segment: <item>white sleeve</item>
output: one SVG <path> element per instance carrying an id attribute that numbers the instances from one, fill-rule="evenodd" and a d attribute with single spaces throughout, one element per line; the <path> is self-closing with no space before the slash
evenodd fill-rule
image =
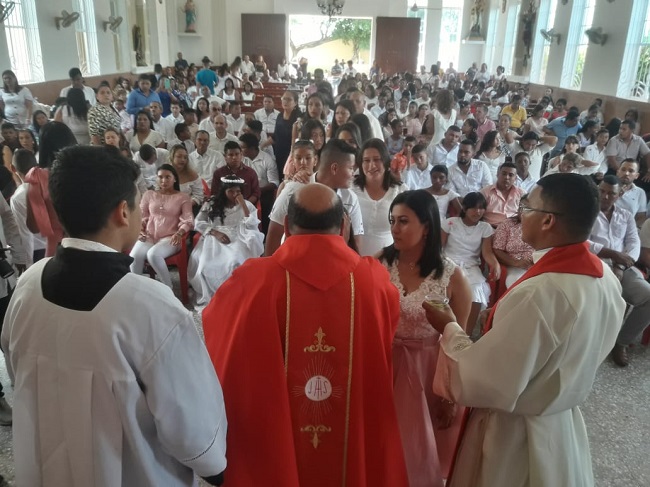
<path id="1" fill-rule="evenodd" d="M 9 205 L 4 198 L 0 198 L 0 214 L 2 222 L 3 231 L 8 244 L 11 248 L 11 257 L 12 255 L 14 265 L 16 264 L 27 265 L 28 261 L 27 255 L 23 246 L 18 226 L 15 221 L 13 213 Z"/>
<path id="2" fill-rule="evenodd" d="M 636 213 L 641 213 L 645 214 L 646 213 L 647 205 L 647 197 L 645 191 L 639 191 L 638 194 L 639 192 L 638 204 L 636 209 Z"/>
<path id="3" fill-rule="evenodd" d="M 288 212 L 288 206 L 292 191 L 288 191 L 286 186 L 278 196 L 274 204 L 269 217 L 270 220 L 284 227 L 284 219 Z"/>
<path id="4" fill-rule="evenodd" d="M 265 159 L 265 164 L 267 167 L 267 177 L 268 181 L 278 187 L 280 183 L 278 172 L 277 164 L 269 157 Z"/>
<path id="5" fill-rule="evenodd" d="M 203 477 L 215 476 L 226 469 L 226 441 L 227 423 L 222 390 L 206 349 L 197 332 L 191 314 L 187 311 L 185 319 L 171 331 L 160 348 L 140 373 L 140 377 L 148 406 L 154 418 L 158 437 L 165 451 Z"/>
<path id="6" fill-rule="evenodd" d="M 26 255 L 28 265 L 33 264 L 34 241 L 34 237 L 27 227 L 26 220 L 26 214 L 27 210 L 25 205 L 22 203 L 27 200 L 22 201 L 18 201 L 17 194 L 10 199 L 10 205 L 14 218 L 16 224 L 21 237 L 24 251 Z M 22 194 L 26 197 L 26 194 Z"/>
<path id="7" fill-rule="evenodd" d="M 361 209 L 359 203 L 358 198 L 355 197 L 351 202 L 352 203 L 348 210 L 351 222 L 352 229 L 355 235 L 364 235 L 364 230 Z M 350 191 L 351 195 L 353 193 Z"/>
<path id="8" fill-rule="evenodd" d="M 203 191 L 203 187 L 202 182 L 200 176 L 198 178 L 191 182 L 190 186 L 191 192 L 190 196 L 193 202 L 193 203 L 200 204 L 204 201 L 205 195 Z"/>
<path id="9" fill-rule="evenodd" d="M 635 215 L 627 211 L 628 215 L 626 226 L 626 231 L 624 241 L 624 252 L 636 261 L 639 258 L 641 245 L 635 220 Z"/>
<path id="10" fill-rule="evenodd" d="M 208 216 L 211 209 L 210 201 L 204 204 L 195 218 L 194 222 L 195 230 L 199 233 L 204 236 L 212 229 L 211 223 Z"/>

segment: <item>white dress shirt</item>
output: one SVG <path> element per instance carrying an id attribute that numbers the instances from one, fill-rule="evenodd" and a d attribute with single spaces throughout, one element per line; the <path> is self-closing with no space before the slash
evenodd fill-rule
<path id="1" fill-rule="evenodd" d="M 377 118 L 365 107 L 363 114 L 367 116 L 369 120 L 372 131 L 372 135 L 374 138 L 378 138 L 383 141 L 384 137 L 383 131 L 379 122 Z"/>
<path id="2" fill-rule="evenodd" d="M 275 185 L 277 189 L 279 185 L 279 180 L 277 164 L 269 154 L 263 151 L 259 151 L 257 157 L 252 160 L 248 158 L 244 158 L 244 164 L 254 169 L 258 177 L 260 189 L 270 183 Z"/>
<path id="3" fill-rule="evenodd" d="M 471 192 L 479 192 L 482 188 L 490 185 L 494 183 L 489 169 L 486 163 L 480 160 L 472 159 L 467 172 L 462 171 L 457 162 L 449 168 L 449 187 L 458 193 L 462 197 Z"/>
<path id="4" fill-rule="evenodd" d="M 628 210 L 634 216 L 638 213 L 646 213 L 647 199 L 645 191 L 632 183 L 630 188 L 621 194 L 616 204 L 617 207 Z M 621 186 L 621 191 L 623 191 L 622 184 Z"/>
<path id="5" fill-rule="evenodd" d="M 583 155 L 584 159 L 595 162 L 600 165 L 596 168 L 595 172 L 600 172 L 604 174 L 607 172 L 608 168 L 606 156 L 606 147 L 599 151 L 597 144 L 595 143 L 586 147 Z"/>
<path id="6" fill-rule="evenodd" d="M 604 248 L 608 248 L 615 251 L 625 253 L 636 261 L 639 257 L 640 253 L 640 241 L 634 217 L 634 215 L 628 211 L 615 205 L 610 221 L 603 212 L 599 212 L 598 216 L 595 222 L 589 239 L 592 252 L 597 254 Z"/>
<path id="7" fill-rule="evenodd" d="M 409 190 L 425 189 L 431 186 L 431 180 L 430 173 L 432 166 L 428 164 L 426 168 L 422 170 L 417 167 L 417 165 L 413 164 L 409 168 L 402 172 L 402 180 Z"/>
<path id="8" fill-rule="evenodd" d="M 265 109 L 261 108 L 254 112 L 254 116 L 256 120 L 260 121 L 263 125 L 263 130 L 267 133 L 275 133 L 275 125 L 280 111 L 274 109 L 271 113 L 267 113 Z"/>
<path id="9" fill-rule="evenodd" d="M 162 117 L 157 121 L 159 122 L 153 121 L 154 130 L 162 135 L 166 143 L 170 140 L 176 139 L 175 128 L 175 123 L 166 118 Z"/>
<path id="10" fill-rule="evenodd" d="M 222 153 L 210 148 L 202 155 L 195 151 L 189 154 L 189 160 L 192 167 L 206 183 L 211 184 L 213 175 L 216 169 L 226 165 L 225 159 Z"/>
<path id="11" fill-rule="evenodd" d="M 457 162 L 457 157 L 459 146 L 457 143 L 449 152 L 442 144 L 441 142 L 433 146 L 430 145 L 428 149 L 428 158 L 430 165 L 444 165 L 449 167 Z"/>

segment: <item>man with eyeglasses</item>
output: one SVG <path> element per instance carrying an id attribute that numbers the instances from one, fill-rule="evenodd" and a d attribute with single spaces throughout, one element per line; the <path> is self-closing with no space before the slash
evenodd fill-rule
<path id="1" fill-rule="evenodd" d="M 448 305 L 434 306 L 424 303 L 427 319 L 442 336 L 433 391 L 444 398 L 473 408 L 467 418 L 454 469 L 446 487 L 524 487 L 533 484 L 541 486 L 583 486 L 594 485 L 588 438 L 579 405 L 585 401 L 592 387 L 597 369 L 614 345 L 621 326 L 626 305 L 621 296 L 621 285 L 611 269 L 589 250 L 588 239 L 600 210 L 598 190 L 592 180 L 577 174 L 553 174 L 541 179 L 521 206 L 522 238 L 535 249 L 533 256 L 534 265 L 508 290 L 491 310 L 485 326 L 487 333 L 474 344 L 462 329 Z"/>
<path id="2" fill-rule="evenodd" d="M 617 203 L 621 194 L 621 185 L 619 179 L 612 175 L 607 175 L 599 185 L 600 197 L 600 212 L 591 233 L 592 250 L 609 265 L 622 284 L 622 298 L 633 307 L 624 322 L 611 355 L 615 364 L 625 368 L 629 363 L 627 348 L 645 329 L 650 323 L 650 283 L 644 280 L 643 275 L 634 265 L 640 254 L 641 246 L 635 220 L 635 215 Z"/>

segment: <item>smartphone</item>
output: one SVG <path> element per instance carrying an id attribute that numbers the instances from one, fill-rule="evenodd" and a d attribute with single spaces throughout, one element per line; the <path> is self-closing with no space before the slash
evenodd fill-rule
<path id="1" fill-rule="evenodd" d="M 171 80 L 169 78 L 165 78 L 164 81 L 164 85 L 165 89 L 169 90 L 171 86 Z"/>

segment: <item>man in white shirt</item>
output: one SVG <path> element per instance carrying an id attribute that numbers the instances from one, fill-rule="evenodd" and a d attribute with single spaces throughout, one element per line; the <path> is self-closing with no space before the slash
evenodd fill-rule
<path id="1" fill-rule="evenodd" d="M 245 157 L 244 163 L 255 170 L 257 174 L 261 193 L 260 199 L 262 232 L 266 235 L 269 223 L 269 215 L 271 211 L 275 197 L 275 193 L 280 183 L 276 161 L 267 153 L 259 149 L 259 140 L 254 133 L 243 133 L 239 138 L 241 148 Z"/>
<path id="2" fill-rule="evenodd" d="M 374 106 L 370 109 L 370 112 L 378 119 L 382 114 L 386 112 L 386 96 L 384 95 L 379 95 L 377 101 L 378 99 L 378 104 Z"/>
<path id="3" fill-rule="evenodd" d="M 226 165 L 225 157 L 222 152 L 213 149 L 209 147 L 210 143 L 210 135 L 207 131 L 199 130 L 196 135 L 195 142 L 196 150 L 189 154 L 189 161 L 193 168 L 204 181 L 211 186 L 214 171 L 218 168 Z"/>
<path id="4" fill-rule="evenodd" d="M 596 142 L 586 147 L 583 155 L 584 159 L 595 162 L 599 165 L 594 176 L 600 181 L 608 169 L 606 153 L 606 148 L 609 138 L 609 131 L 606 129 L 600 129 L 597 133 L 596 138 Z"/>
<path id="5" fill-rule="evenodd" d="M 529 171 L 530 163 L 530 156 L 525 152 L 519 152 L 514 158 L 517 174 L 515 185 L 523 190 L 525 195 L 531 192 L 538 180 L 533 178 Z"/>
<path id="6" fill-rule="evenodd" d="M 255 119 L 263 123 L 263 131 L 269 134 L 273 134 L 275 131 L 275 126 L 279 111 L 274 108 L 274 104 L 273 97 L 269 95 L 265 95 L 263 99 L 263 108 L 256 110 L 254 114 Z"/>
<path id="7" fill-rule="evenodd" d="M 430 93 L 428 89 L 426 88 L 421 88 L 419 92 L 419 97 L 415 101 L 418 105 L 418 107 L 423 104 L 429 105 L 431 101 Z"/>
<path id="8" fill-rule="evenodd" d="M 150 102 L 150 113 L 153 120 L 154 130 L 161 134 L 166 143 L 176 137 L 174 131 L 175 123 L 166 118 L 162 117 L 162 105 L 158 102 Z"/>
<path id="9" fill-rule="evenodd" d="M 255 72 L 254 64 L 250 59 L 249 55 L 244 55 L 243 58 L 240 69 L 242 74 L 247 74 L 250 76 L 254 74 Z"/>
<path id="10" fill-rule="evenodd" d="M 185 147 L 188 154 L 192 153 L 195 149 L 195 145 L 191 138 L 191 132 L 187 124 L 183 123 L 176 124 L 174 130 L 175 134 L 175 138 L 167 141 L 169 151 L 176 145 L 182 145 Z"/>
<path id="11" fill-rule="evenodd" d="M 344 71 L 344 75 L 347 76 L 356 76 L 357 72 L 353 65 L 353 61 L 349 60 L 347 63 L 347 67 Z"/>
<path id="12" fill-rule="evenodd" d="M 227 131 L 227 121 L 224 115 L 219 114 L 213 118 L 214 133 L 211 133 L 210 148 L 218 151 L 219 152 L 223 152 L 226 143 L 229 141 L 239 142 L 237 137 Z"/>
<path id="13" fill-rule="evenodd" d="M 426 147 L 421 144 L 416 144 L 411 151 L 413 164 L 407 169 L 402 172 L 401 178 L 403 182 L 409 190 L 425 189 L 431 186 L 431 181 L 430 172 L 432 167 L 427 161 Z"/>
<path id="14" fill-rule="evenodd" d="M 69 76 L 72 82 L 70 86 L 63 88 L 60 92 L 59 97 L 67 97 L 68 91 L 72 88 L 76 88 L 82 90 L 84 94 L 86 101 L 93 107 L 96 103 L 96 94 L 94 89 L 85 85 L 83 76 L 79 68 L 74 67 L 69 70 Z"/>
<path id="15" fill-rule="evenodd" d="M 223 484 L 227 426 L 222 391 L 209 356 L 197 332 L 191 313 L 184 308 L 168 287 L 155 280 L 130 272 L 128 251 L 139 237 L 143 224 L 137 187 L 138 167 L 115 152 L 101 147 L 77 146 L 62 150 L 50 172 L 50 195 L 55 210 L 67 235 L 53 258 L 41 260 L 22 275 L 6 314 L 1 341 L 9 375 L 15 383 L 14 445 L 16 482 L 21 485 L 154 485 L 195 486 L 197 474 L 213 485 Z"/>
<path id="16" fill-rule="evenodd" d="M 636 126 L 636 122 L 627 119 L 622 121 L 619 130 L 619 134 L 611 138 L 607 145 L 606 154 L 609 167 L 617 170 L 620 164 L 623 160 L 628 158 L 637 159 L 643 158 L 644 166 L 650 168 L 650 150 L 641 137 L 634 134 Z"/>
<path id="17" fill-rule="evenodd" d="M 330 139 L 322 150 L 317 173 L 313 177 L 313 182 L 318 182 L 327 186 L 336 191 L 343 203 L 346 212 L 350 220 L 351 228 L 358 246 L 360 241 L 360 237 L 364 232 L 361 211 L 357 196 L 349 189 L 354 177 L 356 150 L 344 141 L 337 139 Z M 292 194 L 303 185 L 296 182 L 290 182 L 279 194 L 273 206 L 270 216 L 270 222 L 265 247 L 265 255 L 270 256 L 277 250 L 281 243 L 284 232 L 285 218 L 287 214 L 289 202 Z"/>
<path id="18" fill-rule="evenodd" d="M 348 98 L 352 101 L 355 106 L 356 113 L 360 113 L 367 116 L 371 126 L 373 138 L 380 138 L 383 142 L 384 138 L 383 131 L 377 119 L 366 107 L 366 95 L 362 91 L 358 89 L 349 93 Z"/>
<path id="19" fill-rule="evenodd" d="M 427 149 L 429 164 L 433 166 L 438 165 L 444 165 L 449 167 L 456 163 L 459 145 L 459 141 L 461 136 L 461 129 L 455 125 L 451 125 L 445 133 L 444 137 L 439 143 L 434 146 L 430 145 Z"/>
<path id="20" fill-rule="evenodd" d="M 646 220 L 647 200 L 646 194 L 644 190 L 633 183 L 639 178 L 639 162 L 635 159 L 626 159 L 622 161 L 616 174 L 620 183 L 620 193 L 615 206 L 628 210 L 634 216 L 637 227 L 640 228 Z"/>
<path id="21" fill-rule="evenodd" d="M 463 197 L 470 192 L 478 192 L 483 188 L 493 184 L 492 175 L 486 163 L 483 160 L 473 159 L 474 151 L 474 146 L 472 141 L 466 139 L 460 143 L 457 158 L 457 163 L 452 165 L 449 169 L 449 184 L 450 188 Z"/>
<path id="22" fill-rule="evenodd" d="M 241 112 L 241 106 L 240 102 L 236 101 L 230 101 L 230 113 L 226 116 L 229 126 L 228 131 L 234 135 L 238 136 L 241 135 L 243 127 L 246 121 Z"/>
<path id="23" fill-rule="evenodd" d="M 520 152 L 525 152 L 529 155 L 530 161 L 530 167 L 529 171 L 533 179 L 538 180 L 541 176 L 541 171 L 543 163 L 543 159 L 544 155 L 552 150 L 557 141 L 557 137 L 552 135 L 545 135 L 540 138 L 535 132 L 529 131 L 521 137 L 520 141 L 516 141 L 509 145 L 510 150 L 513 157 Z"/>
<path id="24" fill-rule="evenodd" d="M 29 170 L 37 165 L 35 157 L 33 153 L 24 149 L 17 149 L 14 153 L 12 160 L 12 165 L 15 173 L 22 182 L 11 197 L 10 204 L 26 256 L 26 265 L 28 267 L 45 256 L 46 241 L 40 233 L 33 234 L 27 227 L 27 195 L 29 184 L 24 182 L 25 177 Z"/>
<path id="25" fill-rule="evenodd" d="M 619 180 L 614 176 L 608 174 L 599 185 L 600 197 L 600 212 L 593 227 L 590 238 L 592 249 L 603 261 L 610 265 L 622 284 L 622 296 L 628 304 L 633 306 L 632 311 L 627 315 L 612 352 L 612 359 L 618 366 L 625 367 L 629 362 L 627 348 L 645 329 L 650 323 L 650 285 L 634 265 L 640 254 L 640 241 L 634 217 L 630 212 L 617 206 L 620 194 Z"/>
<path id="26" fill-rule="evenodd" d="M 397 117 L 401 120 L 402 120 L 409 115 L 408 108 L 409 104 L 409 100 L 407 97 L 403 97 L 399 100 L 399 104 L 396 110 Z"/>
<path id="27" fill-rule="evenodd" d="M 123 134 L 127 135 L 126 134 L 131 131 L 133 127 L 132 122 L 132 118 L 128 113 L 125 108 L 125 103 L 123 99 L 117 98 L 113 104 L 114 107 L 120 117 L 120 128 Z"/>
<path id="28" fill-rule="evenodd" d="M 148 144 L 143 144 L 133 157 L 133 161 L 137 164 L 140 169 L 140 176 L 144 181 L 146 189 L 152 189 L 156 187 L 157 181 L 157 171 L 160 166 L 169 162 L 169 151 L 161 148 L 156 148 Z"/>
<path id="29" fill-rule="evenodd" d="M 171 113 L 165 118 L 176 124 L 183 123 L 185 119 L 181 113 L 181 108 L 179 102 L 175 101 L 172 101 L 170 107 Z"/>

